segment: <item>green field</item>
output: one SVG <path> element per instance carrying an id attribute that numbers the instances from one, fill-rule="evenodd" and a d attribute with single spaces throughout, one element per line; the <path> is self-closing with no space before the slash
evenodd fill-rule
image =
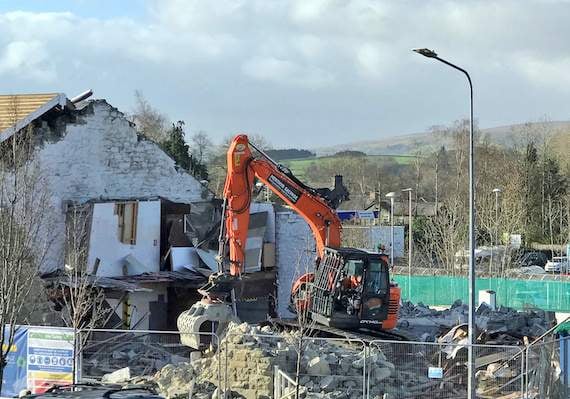
<path id="1" fill-rule="evenodd" d="M 305 172 L 310 165 L 323 165 L 332 161 L 350 157 L 342 156 L 332 156 L 328 156 L 308 158 L 284 160 L 280 162 L 288 167 L 296 177 L 303 179 L 305 176 Z M 406 155 L 368 155 L 361 157 L 351 157 L 357 160 L 364 157 L 369 162 L 377 163 L 384 162 L 392 162 L 404 165 L 412 163 L 416 156 Z"/>

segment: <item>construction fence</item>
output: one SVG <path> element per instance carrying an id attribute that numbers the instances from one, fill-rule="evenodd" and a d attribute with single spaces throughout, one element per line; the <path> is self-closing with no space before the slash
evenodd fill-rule
<path id="1" fill-rule="evenodd" d="M 432 398 L 436 399 L 467 398 L 467 363 L 469 346 L 464 343 L 438 343 L 387 341 L 383 340 L 368 342 L 357 340 L 307 337 L 272 333 L 268 330 L 261 329 L 254 333 L 233 332 L 219 339 L 214 334 L 202 334 L 200 338 L 206 348 L 200 354 L 181 344 L 181 334 L 174 332 L 100 330 L 79 333 L 77 342 L 83 342 L 78 355 L 78 377 L 82 380 L 99 380 L 110 373 L 129 366 L 129 379 L 154 382 L 171 396 L 191 393 L 193 398 L 204 398 L 231 392 L 246 398 L 337 398 Z M 569 399 L 568 381 L 564 381 L 561 371 L 560 341 L 550 337 L 525 347 L 486 345 L 472 345 L 475 361 L 477 398 Z"/>
<path id="2" fill-rule="evenodd" d="M 570 312 L 570 280 L 566 278 L 552 280 L 520 279 L 511 278 L 477 277 L 476 282 L 476 291 L 485 290 L 492 290 L 496 292 L 497 298 L 497 303 L 520 310 L 530 308 L 537 308 L 548 311 L 561 312 Z M 469 297 L 468 280 L 466 276 L 426 275 L 416 275 L 392 274 L 392 278 L 397 282 L 401 289 L 402 299 L 417 303 L 421 302 L 427 305 L 450 305 L 458 299 L 467 302 Z"/>

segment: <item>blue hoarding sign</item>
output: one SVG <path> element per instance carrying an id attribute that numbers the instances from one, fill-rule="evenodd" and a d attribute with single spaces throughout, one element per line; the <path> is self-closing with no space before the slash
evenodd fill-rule
<path id="1" fill-rule="evenodd" d="M 14 333 L 14 338 L 9 350 L 7 357 L 7 363 L 4 369 L 2 381 L 2 388 L 0 396 L 5 397 L 11 397 L 18 396 L 19 392 L 27 388 L 27 366 L 26 362 L 27 354 L 27 329 L 20 327 Z M 9 331 L 7 326 L 3 339 L 2 350 L 8 349 Z"/>

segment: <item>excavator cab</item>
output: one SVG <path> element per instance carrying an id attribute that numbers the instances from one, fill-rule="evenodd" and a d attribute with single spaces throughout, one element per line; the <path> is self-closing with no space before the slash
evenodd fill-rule
<path id="1" fill-rule="evenodd" d="M 352 248 L 327 248 L 316 270 L 312 284 L 307 285 L 311 318 L 320 324 L 341 329 L 359 329 L 363 328 L 388 330 L 395 327 L 400 296 L 400 291 L 398 287 L 390 283 L 389 270 L 385 255 Z"/>

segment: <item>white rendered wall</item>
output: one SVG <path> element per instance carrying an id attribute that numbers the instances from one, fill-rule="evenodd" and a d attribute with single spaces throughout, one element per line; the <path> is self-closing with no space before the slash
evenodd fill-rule
<path id="1" fill-rule="evenodd" d="M 96 257 L 100 259 L 100 263 L 97 274 L 99 276 L 111 277 L 123 275 L 123 267 L 125 256 L 132 255 L 146 267 L 128 267 L 128 275 L 140 274 L 146 272 L 154 272 L 159 271 L 160 259 L 160 236 L 161 214 L 161 201 L 140 201 L 138 204 L 136 245 L 124 244 L 118 239 L 118 217 L 115 213 L 115 203 L 94 203 L 93 214 L 90 236 L 90 240 L 88 256 L 88 263 L 90 270 L 95 262 Z"/>

